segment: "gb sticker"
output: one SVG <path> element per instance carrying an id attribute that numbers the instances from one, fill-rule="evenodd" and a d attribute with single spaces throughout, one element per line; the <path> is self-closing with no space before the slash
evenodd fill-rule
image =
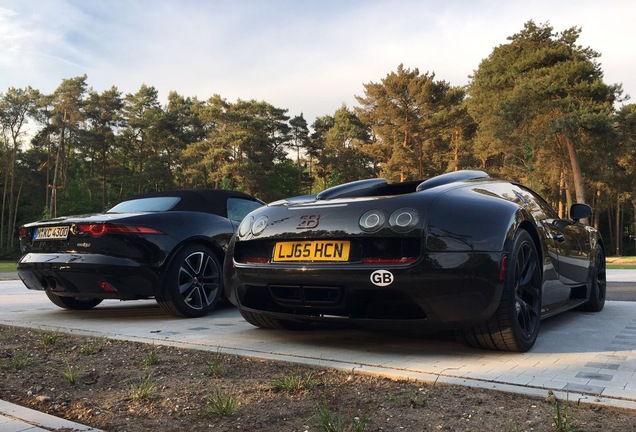
<path id="1" fill-rule="evenodd" d="M 373 284 L 377 286 L 388 286 L 393 282 L 394 278 L 393 274 L 389 271 L 385 270 L 376 270 L 371 274 L 370 279 Z"/>

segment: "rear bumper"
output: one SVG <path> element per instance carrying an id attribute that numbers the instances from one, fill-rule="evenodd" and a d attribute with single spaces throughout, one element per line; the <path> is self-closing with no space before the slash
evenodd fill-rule
<path id="1" fill-rule="evenodd" d="M 129 259 L 93 254 L 74 254 L 30 253 L 23 256 L 17 264 L 17 271 L 18 275 L 28 289 L 46 291 L 62 296 L 101 298 L 106 299 L 134 299 L 154 297 L 160 288 L 160 270 L 155 268 L 142 267 L 139 263 Z"/>
<path id="2" fill-rule="evenodd" d="M 358 265 L 282 265 L 260 264 L 248 265 L 226 260 L 225 277 L 227 296 L 232 303 L 245 310 L 285 319 L 309 321 L 345 320 L 362 324 L 381 321 L 388 326 L 411 325 L 419 327 L 453 328 L 485 321 L 494 313 L 499 304 L 503 287 L 500 275 L 501 252 L 447 252 L 427 255 L 425 259 L 409 265 L 388 265 L 383 267 Z M 392 283 L 380 287 L 372 282 L 371 274 L 377 270 L 385 270 L 392 274 Z"/>

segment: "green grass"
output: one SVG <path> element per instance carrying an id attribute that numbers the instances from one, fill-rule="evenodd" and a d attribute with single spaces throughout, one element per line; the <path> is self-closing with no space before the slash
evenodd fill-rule
<path id="1" fill-rule="evenodd" d="M 208 417 L 212 415 L 231 416 L 236 412 L 238 402 L 233 394 L 234 390 L 233 388 L 226 389 L 222 389 L 219 387 L 215 387 L 213 396 L 208 397 L 205 409 L 201 413 L 203 417 Z"/>
<path id="2" fill-rule="evenodd" d="M 300 373 L 293 373 L 289 375 L 278 375 L 270 380 L 270 384 L 274 390 L 296 393 L 306 390 L 311 390 L 319 385 L 319 381 L 313 373 L 304 374 Z"/>
<path id="3" fill-rule="evenodd" d="M 159 364 L 160 360 L 156 350 L 156 346 L 154 345 L 153 344 L 149 352 L 146 356 L 141 362 L 142 367 L 143 366 L 151 366 Z"/>
<path id="4" fill-rule="evenodd" d="M 554 403 L 555 409 L 554 422 L 555 432 L 573 432 L 578 430 L 578 428 L 575 424 L 571 416 L 570 409 L 569 398 L 569 394 L 568 392 L 564 407 L 561 407 L 560 403 L 556 398 Z"/>
<path id="5" fill-rule="evenodd" d="M 605 266 L 608 269 L 636 269 L 636 265 L 617 265 L 609 264 Z"/>
<path id="6" fill-rule="evenodd" d="M 8 261 L 0 261 L 0 273 L 4 273 L 15 272 L 16 270 L 16 263 L 11 261 L 7 262 Z"/>
<path id="7" fill-rule="evenodd" d="M 154 395 L 156 387 L 155 382 L 152 377 L 152 372 L 145 377 L 141 380 L 139 384 L 130 384 L 129 391 L 129 397 L 134 401 L 139 401 L 143 399 L 147 399 Z"/>
<path id="8" fill-rule="evenodd" d="M 0 327 L 0 341 L 8 341 L 8 340 L 16 338 L 16 337 L 18 333 L 16 328 L 12 327 Z"/>
<path id="9" fill-rule="evenodd" d="M 17 350 L 12 353 L 7 361 L 3 365 L 5 368 L 13 370 L 20 370 L 34 363 L 34 359 L 30 356 L 28 350 Z"/>
<path id="10" fill-rule="evenodd" d="M 86 356 L 95 354 L 103 350 L 104 341 L 100 339 L 92 339 L 79 347 L 79 353 Z"/>
<path id="11" fill-rule="evenodd" d="M 340 410 L 335 412 L 330 409 L 326 402 L 324 402 L 316 406 L 315 416 L 317 417 L 319 425 L 321 431 L 326 432 L 363 432 L 366 428 L 369 419 L 365 416 L 362 417 L 356 416 L 349 418 L 350 416 Z"/>
<path id="12" fill-rule="evenodd" d="M 217 352 L 213 359 L 205 362 L 205 371 L 206 375 L 213 377 L 221 377 L 223 373 L 222 364 L 223 366 L 223 360 L 221 354 Z"/>
<path id="13" fill-rule="evenodd" d="M 606 265 L 607 269 L 636 269 L 636 257 L 632 256 L 610 256 L 606 258 Z"/>
<path id="14" fill-rule="evenodd" d="M 57 344 L 63 340 L 63 336 L 62 333 L 55 330 L 36 330 L 35 333 L 35 337 L 38 341 L 38 345 L 43 346 L 53 346 Z"/>
<path id="15" fill-rule="evenodd" d="M 72 364 L 71 365 L 71 360 L 67 358 L 64 362 L 65 362 L 65 368 L 56 370 L 61 374 L 67 379 L 70 384 L 75 385 L 78 381 L 81 372 L 80 368 Z"/>

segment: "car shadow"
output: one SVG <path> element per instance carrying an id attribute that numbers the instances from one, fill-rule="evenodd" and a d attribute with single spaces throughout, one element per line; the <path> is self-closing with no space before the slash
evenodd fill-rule
<path id="1" fill-rule="evenodd" d="M 186 339 L 180 340 L 179 335 L 188 332 L 193 328 L 203 333 L 214 328 L 235 326 L 239 329 L 231 333 L 232 340 L 227 346 L 240 347 L 244 345 L 241 338 L 282 345 L 281 352 L 289 348 L 292 344 L 297 346 L 294 351 L 319 347 L 324 349 L 345 350 L 376 354 L 397 353 L 416 356 L 427 355 L 460 355 L 493 357 L 512 353 L 470 348 L 457 341 L 452 331 L 423 332 L 371 329 L 339 323 L 314 323 L 304 330 L 288 330 L 260 329 L 245 322 L 238 311 L 227 302 L 220 303 L 211 313 L 203 317 L 186 319 L 175 317 L 163 311 L 154 300 L 139 300 L 130 302 L 106 301 L 94 309 L 85 311 L 49 310 L 47 314 L 60 314 L 67 320 L 77 320 L 89 323 L 110 324 L 106 329 L 112 329 L 114 324 L 143 324 L 143 331 L 161 333 L 161 337 L 174 336 L 173 339 L 187 343 Z M 571 311 L 543 320 L 537 341 L 530 354 L 554 354 L 563 353 L 610 352 L 636 349 L 636 336 L 633 332 L 621 334 L 622 330 L 633 324 L 631 317 L 636 311 L 636 305 L 631 302 L 607 302 L 605 310 L 598 313 Z M 124 329 L 118 333 L 128 334 Z M 169 329 L 163 326 L 170 322 Z"/>

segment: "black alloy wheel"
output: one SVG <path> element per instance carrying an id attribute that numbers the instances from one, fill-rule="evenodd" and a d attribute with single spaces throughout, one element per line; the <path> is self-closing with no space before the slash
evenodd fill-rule
<path id="1" fill-rule="evenodd" d="M 538 335 L 541 315 L 541 300 L 542 270 L 540 261 L 534 241 L 528 232 L 522 229 L 515 234 L 512 250 L 508 257 L 505 272 L 503 291 L 499 306 L 493 316 L 486 322 L 464 330 L 460 333 L 460 337 L 464 342 L 473 347 L 510 351 L 525 352 L 532 348 Z"/>
<path id="2" fill-rule="evenodd" d="M 221 268 L 218 258 L 209 248 L 199 245 L 190 245 L 178 252 L 172 260 L 167 269 L 163 284 L 161 295 L 157 297 L 157 303 L 167 312 L 178 317 L 198 317 L 206 315 L 215 307 L 220 297 L 222 289 L 222 279 Z"/>
<path id="3" fill-rule="evenodd" d="M 590 295 L 588 301 L 578 308 L 581 310 L 591 312 L 600 312 L 604 307 L 606 296 L 607 283 L 606 280 L 606 263 L 604 251 L 600 245 L 596 245 L 594 264 L 590 271 L 591 285 Z"/>

